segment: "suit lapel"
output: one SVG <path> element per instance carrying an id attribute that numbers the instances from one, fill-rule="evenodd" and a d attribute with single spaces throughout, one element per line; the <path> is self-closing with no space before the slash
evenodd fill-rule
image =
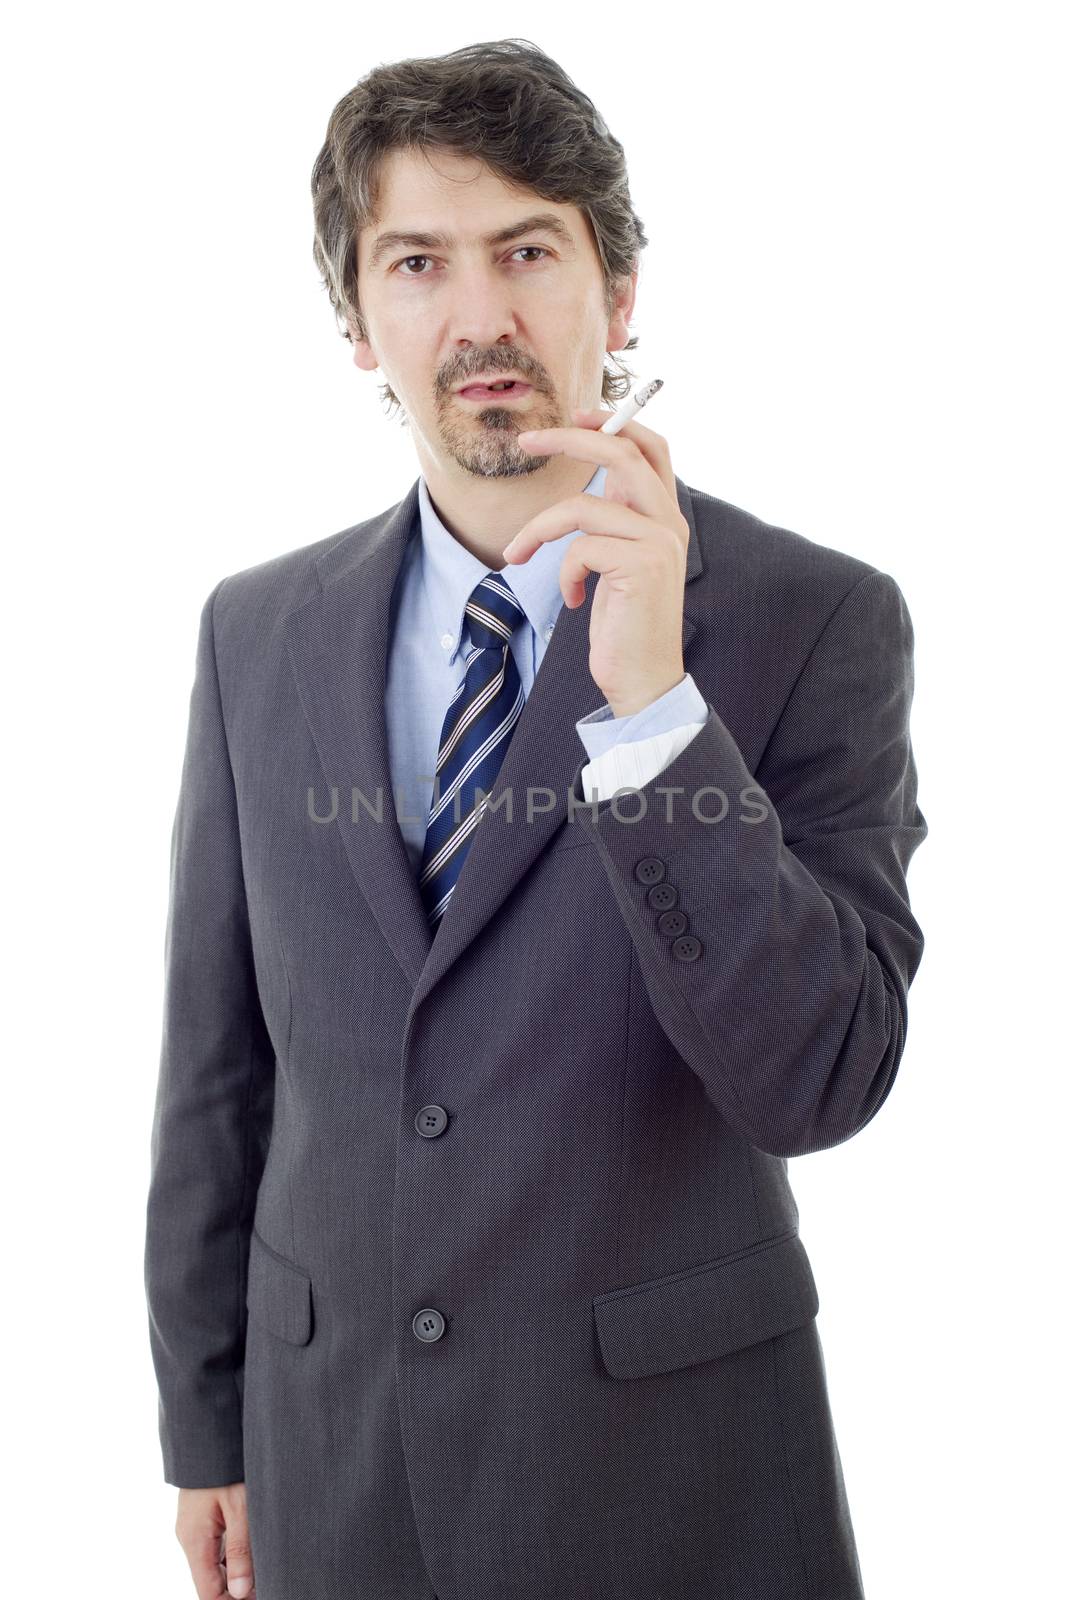
<path id="1" fill-rule="evenodd" d="M 491 802 L 511 791 L 511 821 L 505 806 L 485 813 L 478 825 L 447 910 L 433 940 L 396 813 L 389 764 L 385 694 L 394 589 L 418 516 L 418 479 L 398 506 L 355 529 L 316 562 L 322 591 L 286 618 L 288 646 L 299 693 L 328 785 L 338 788 L 338 822 L 349 863 L 382 933 L 414 988 L 413 1003 L 418 1003 L 488 923 L 566 819 L 568 787 L 583 752 L 573 724 L 604 701 L 588 669 L 588 617 L 598 575 L 587 580 L 585 604 L 573 611 L 563 606 L 494 785 Z M 702 570 L 689 489 L 676 474 L 678 502 L 689 525 L 686 584 Z M 363 811 L 353 823 L 350 797 L 354 786 L 376 808 L 381 797 L 381 822 Z M 683 611 L 683 650 L 696 630 L 695 618 Z M 531 804 L 551 804 L 551 808 L 527 819 L 527 795 Z"/>

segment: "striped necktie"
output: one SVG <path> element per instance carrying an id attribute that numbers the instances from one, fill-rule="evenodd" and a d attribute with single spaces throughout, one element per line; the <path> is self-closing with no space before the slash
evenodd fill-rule
<path id="1" fill-rule="evenodd" d="M 440 739 L 434 790 L 420 869 L 419 887 L 432 932 L 436 933 L 456 883 L 476 827 L 501 766 L 526 696 L 510 644 L 511 634 L 526 615 L 504 578 L 493 570 L 475 586 L 464 609 L 473 648 L 467 660 L 464 678 L 446 710 Z"/>

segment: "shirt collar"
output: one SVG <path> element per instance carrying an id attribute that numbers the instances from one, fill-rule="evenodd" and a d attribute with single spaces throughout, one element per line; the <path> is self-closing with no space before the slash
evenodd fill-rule
<path id="1" fill-rule="evenodd" d="M 465 607 L 475 585 L 493 570 L 465 548 L 445 527 L 435 509 L 423 475 L 419 479 L 419 506 L 423 581 L 433 619 L 438 646 L 451 664 L 459 650 L 465 624 Z M 507 565 L 500 570 L 535 631 L 543 649 L 547 649 L 558 613 L 563 602 L 559 584 L 559 570 L 567 545 L 584 531 L 580 529 L 541 544 L 529 559 L 518 566 Z M 603 496 L 607 468 L 599 465 L 581 493 Z"/>

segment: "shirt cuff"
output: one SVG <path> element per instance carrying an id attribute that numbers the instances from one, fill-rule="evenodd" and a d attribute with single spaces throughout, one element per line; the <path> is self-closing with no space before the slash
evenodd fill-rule
<path id="1" fill-rule="evenodd" d="M 589 803 L 609 800 L 622 788 L 641 788 L 668 767 L 707 723 L 705 717 L 702 721 L 683 724 L 668 732 L 653 735 L 638 741 L 623 740 L 586 764 L 582 769 L 581 777 L 584 800 Z"/>
<path id="2" fill-rule="evenodd" d="M 609 705 L 605 705 L 574 724 L 590 759 L 595 759 L 621 743 L 635 742 L 651 736 L 668 733 L 682 725 L 695 723 L 701 725 L 708 719 L 709 707 L 690 674 L 686 673 L 682 681 L 636 713 L 614 718 Z"/>

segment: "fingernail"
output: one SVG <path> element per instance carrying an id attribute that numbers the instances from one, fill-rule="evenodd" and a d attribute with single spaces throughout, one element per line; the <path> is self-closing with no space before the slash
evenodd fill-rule
<path id="1" fill-rule="evenodd" d="M 236 1600 L 247 1600 L 252 1584 L 251 1577 L 234 1577 L 228 1581 L 228 1592 Z"/>

